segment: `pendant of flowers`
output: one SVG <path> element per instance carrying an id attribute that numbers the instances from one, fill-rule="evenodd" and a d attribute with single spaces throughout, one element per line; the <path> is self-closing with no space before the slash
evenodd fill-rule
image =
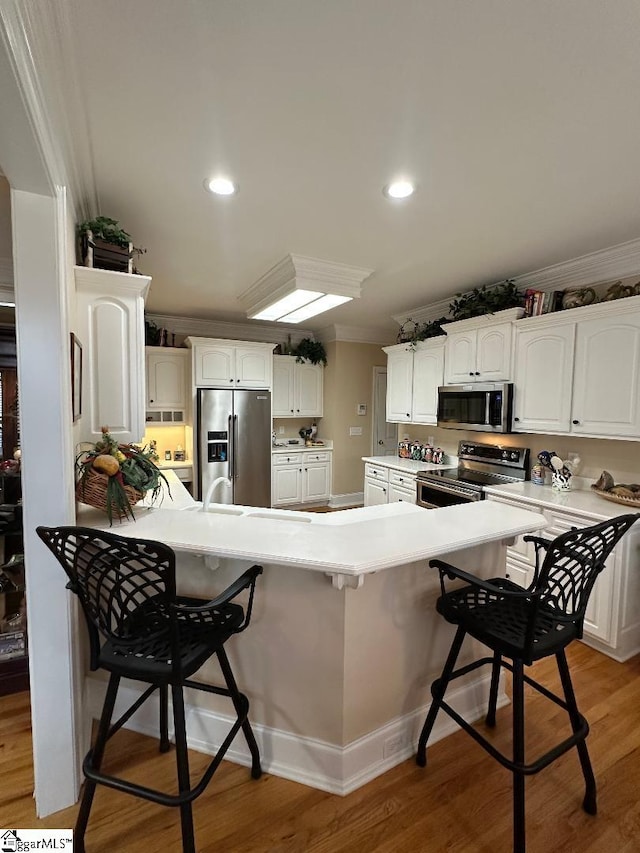
<path id="1" fill-rule="evenodd" d="M 166 479 L 153 460 L 156 456 L 152 448 L 140 448 L 132 444 L 120 444 L 109 432 L 109 427 L 102 427 L 102 438 L 90 449 L 81 451 L 76 458 L 76 496 L 78 500 L 106 511 L 111 525 L 114 517 L 135 519 L 132 507 L 150 491 L 152 503 L 156 501 L 162 491 L 161 480 L 165 482 L 168 492 L 169 488 Z"/>

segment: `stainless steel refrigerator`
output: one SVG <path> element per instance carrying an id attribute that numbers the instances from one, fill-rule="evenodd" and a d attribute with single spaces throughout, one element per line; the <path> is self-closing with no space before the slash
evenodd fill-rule
<path id="1" fill-rule="evenodd" d="M 231 489 L 221 482 L 215 489 L 210 501 L 217 503 L 229 503 L 263 507 L 271 507 L 271 392 L 261 390 L 197 389 L 198 499 L 203 500 L 211 483 L 218 477 L 227 477 L 232 483 Z"/>

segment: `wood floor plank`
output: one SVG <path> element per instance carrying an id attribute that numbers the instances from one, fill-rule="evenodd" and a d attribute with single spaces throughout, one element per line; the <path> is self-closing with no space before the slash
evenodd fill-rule
<path id="1" fill-rule="evenodd" d="M 459 732 L 429 748 L 427 768 L 418 768 L 412 758 L 344 798 L 265 774 L 260 780 L 252 780 L 247 768 L 224 762 L 203 795 L 193 804 L 197 846 L 201 853 L 476 853 L 499 853 L 512 850 L 511 775 L 482 751 L 465 733 Z M 592 726 L 588 742 L 598 785 L 598 816 L 589 816 L 581 808 L 584 786 L 575 750 L 527 781 L 527 853 L 561 850 L 565 853 L 637 853 L 640 849 L 640 656 L 622 665 L 576 642 L 568 654 L 579 705 Z M 181 850 L 179 812 L 99 787 L 86 836 L 87 853 L 146 853 L 150 849 Z M 77 806 L 40 820 L 35 819 L 28 693 L 0 697 L 0 827 L 73 827 Z M 104 769 L 175 792 L 175 757 L 160 754 L 155 740 L 124 730 L 115 737 Z M 567 730 L 564 712 L 531 690 L 527 690 L 527 747 L 533 755 L 544 751 Z M 510 751 L 510 707 L 498 711 L 497 725 L 491 736 L 497 748 Z M 554 690 L 560 685 L 553 660 L 535 665 L 533 675 Z M 208 756 L 190 752 L 193 779 L 207 766 Z"/>

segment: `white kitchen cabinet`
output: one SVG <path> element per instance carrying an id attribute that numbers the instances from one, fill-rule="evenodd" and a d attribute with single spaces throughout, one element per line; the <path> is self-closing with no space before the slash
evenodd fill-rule
<path id="1" fill-rule="evenodd" d="M 273 453 L 272 458 L 272 502 L 274 506 L 282 506 L 298 504 L 326 502 L 330 498 L 331 486 L 331 451 L 300 450 L 293 453 Z"/>
<path id="2" fill-rule="evenodd" d="M 321 417 L 323 413 L 323 366 L 312 364 L 308 362 L 297 362 L 295 357 L 275 355 L 273 359 L 273 418 L 292 418 Z"/>
<path id="3" fill-rule="evenodd" d="M 443 379 L 445 336 L 441 336 L 419 342 L 414 347 L 404 344 L 383 348 L 388 357 L 387 368 L 387 422 L 436 424 L 437 420 L 437 390 Z"/>
<path id="4" fill-rule="evenodd" d="M 144 302 L 151 281 L 149 277 L 83 267 L 75 267 L 77 336 L 82 346 L 82 416 L 78 425 L 77 440 L 81 442 L 96 442 L 102 434 L 101 427 L 106 424 L 116 440 L 123 443 L 141 442 L 145 429 L 145 398 Z"/>
<path id="5" fill-rule="evenodd" d="M 416 504 L 416 479 L 414 474 L 402 472 L 389 468 L 383 465 L 375 465 L 371 463 L 365 463 L 364 496 L 364 506 L 371 506 L 401 501 Z"/>
<path id="6" fill-rule="evenodd" d="M 185 342 L 193 350 L 193 371 L 195 387 L 231 387 L 235 388 L 272 389 L 272 355 L 275 344 L 188 337 Z"/>
<path id="7" fill-rule="evenodd" d="M 146 371 L 146 423 L 163 424 L 185 423 L 188 404 L 187 379 L 190 352 L 186 349 L 157 347 L 145 347 Z"/>
<path id="8" fill-rule="evenodd" d="M 514 430 L 523 432 L 568 433 L 584 436 L 614 438 L 640 438 L 640 297 L 630 298 L 518 322 L 515 334 L 515 369 Z"/>
<path id="9" fill-rule="evenodd" d="M 448 324 L 445 352 L 445 384 L 465 384 L 476 381 L 498 381 L 511 379 L 511 352 L 513 323 L 509 321 L 456 331 L 453 327 L 458 323 Z M 472 321 L 459 321 L 459 323 L 467 323 Z"/>
<path id="10" fill-rule="evenodd" d="M 640 525 L 631 529 L 623 539 L 614 549 L 593 588 L 585 616 L 584 627 L 584 642 L 619 660 L 625 660 L 640 651 L 640 619 L 637 606 L 637 598 L 640 593 L 640 581 L 637 570 L 637 564 L 640 553 Z M 513 545 L 507 549 L 506 576 L 524 587 L 529 586 L 533 579 L 535 565 L 535 552 L 533 544 L 524 542 L 522 537 L 518 537 Z M 574 528 L 582 528 L 601 521 L 602 517 L 588 518 L 554 506 L 553 510 L 545 508 L 548 524 L 535 535 L 551 539 Z M 511 497 L 505 498 L 490 494 L 488 499 L 530 510 L 538 508 L 530 501 Z M 620 514 L 624 513 L 624 507 L 620 506 Z"/>

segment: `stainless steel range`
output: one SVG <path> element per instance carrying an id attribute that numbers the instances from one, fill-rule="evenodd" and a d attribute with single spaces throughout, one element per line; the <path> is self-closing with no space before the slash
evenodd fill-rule
<path id="1" fill-rule="evenodd" d="M 484 486 L 519 482 L 528 479 L 529 463 L 529 449 L 460 441 L 458 451 L 458 468 L 417 472 L 417 505 L 427 508 L 435 508 L 484 499 Z"/>

